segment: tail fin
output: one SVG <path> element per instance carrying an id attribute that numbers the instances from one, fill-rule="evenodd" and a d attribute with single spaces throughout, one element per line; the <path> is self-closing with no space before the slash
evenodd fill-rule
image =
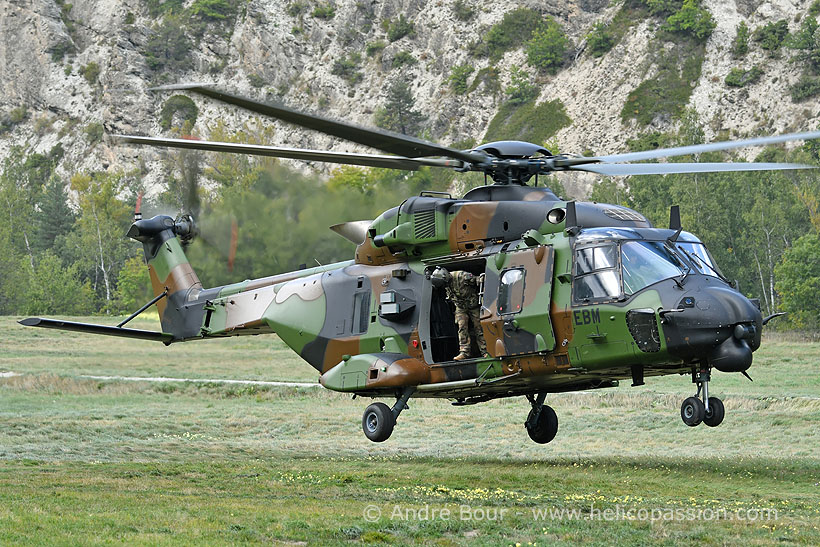
<path id="1" fill-rule="evenodd" d="M 183 243 L 194 236 L 195 226 L 192 218 L 186 215 L 176 221 L 168 216 L 162 215 L 148 219 L 135 221 L 130 228 L 127 235 L 143 244 L 147 264 L 154 294 L 158 296 L 164 293 L 166 297 L 156 302 L 163 332 L 172 333 L 176 339 L 184 339 L 199 333 L 200 320 L 193 323 L 185 312 L 185 303 L 195 299 L 195 294 L 201 291 L 202 285 L 184 253 Z"/>

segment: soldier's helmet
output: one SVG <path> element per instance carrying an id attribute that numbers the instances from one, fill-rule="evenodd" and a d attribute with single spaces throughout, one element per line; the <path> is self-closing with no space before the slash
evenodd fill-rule
<path id="1" fill-rule="evenodd" d="M 446 286 L 450 278 L 450 273 L 445 268 L 441 267 L 437 267 L 430 275 L 430 279 L 433 286 L 437 288 L 442 288 Z"/>

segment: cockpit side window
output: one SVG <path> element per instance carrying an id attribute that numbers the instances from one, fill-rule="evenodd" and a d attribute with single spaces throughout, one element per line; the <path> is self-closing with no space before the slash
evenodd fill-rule
<path id="1" fill-rule="evenodd" d="M 616 244 L 607 243 L 595 246 L 582 248 L 575 251 L 575 274 L 573 284 L 573 297 L 576 302 L 586 303 L 596 301 L 614 300 L 622 295 L 620 274 L 618 260 L 618 249 Z"/>

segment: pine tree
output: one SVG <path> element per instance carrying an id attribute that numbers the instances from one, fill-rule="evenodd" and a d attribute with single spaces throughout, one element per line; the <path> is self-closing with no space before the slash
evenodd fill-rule
<path id="1" fill-rule="evenodd" d="M 387 101 L 384 107 L 379 109 L 376 114 L 376 124 L 382 128 L 408 135 L 417 135 L 425 118 L 422 114 L 414 110 L 415 102 L 408 81 L 402 78 L 393 82 L 387 90 Z"/>

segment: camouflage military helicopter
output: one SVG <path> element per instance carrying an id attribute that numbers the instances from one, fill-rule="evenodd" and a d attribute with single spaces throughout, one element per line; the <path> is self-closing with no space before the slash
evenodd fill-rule
<path id="1" fill-rule="evenodd" d="M 412 170 L 427 166 L 485 173 L 494 183 L 470 190 L 463 198 L 428 191 L 410 198 L 371 221 L 348 222 L 331 228 L 357 245 L 353 260 L 205 289 L 185 256 L 183 244 L 197 233 L 191 216 L 136 219 L 126 235 L 142 243 L 156 297 L 116 327 L 34 318 L 24 319 L 21 324 L 174 343 L 220 337 L 275 333 L 321 374 L 320 383 L 328 389 L 373 398 L 396 398 L 392 407 L 377 401 L 365 409 L 361 425 L 369 440 L 386 441 L 411 397 L 448 398 L 456 405 L 470 405 L 504 397 L 525 396 L 532 407 L 524 425 L 533 442 L 550 443 L 559 428 L 556 413 L 545 402 L 547 394 L 614 387 L 623 379 L 638 387 L 649 377 L 673 374 L 690 375 L 698 391 L 683 401 L 680 414 L 687 426 L 718 426 L 724 418 L 724 404 L 708 392 L 712 370 L 746 375 L 761 341 L 761 329 L 773 316 L 763 318 L 758 301 L 746 298 L 723 276 L 702 241 L 682 229 L 678 208 L 671 207 L 669 228 L 656 228 L 641 214 L 623 206 L 562 200 L 547 188 L 526 185 L 534 177 L 559 171 L 581 171 L 610 175 L 626 175 L 811 168 L 797 163 L 629 163 L 676 156 L 820 137 L 813 132 L 595 157 L 554 155 L 540 145 L 515 141 L 493 142 L 462 151 L 412 137 L 357 126 L 229 94 L 204 84 L 160 87 L 191 92 L 383 151 L 389 155 L 359 154 L 141 136 L 114 136 L 119 142 Z M 469 272 L 479 279 L 480 323 L 489 355 L 454 361 L 458 348 L 452 307 L 429 277 L 437 266 Z M 156 303 L 163 332 L 151 332 L 126 328 L 126 322 Z"/>

